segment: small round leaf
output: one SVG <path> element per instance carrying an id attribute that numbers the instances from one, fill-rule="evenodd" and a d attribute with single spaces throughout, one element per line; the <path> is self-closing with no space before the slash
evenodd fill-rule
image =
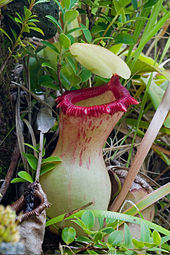
<path id="1" fill-rule="evenodd" d="M 69 38 L 63 33 L 61 33 L 59 37 L 59 39 L 61 46 L 65 49 L 69 48 L 71 44 L 71 42 Z"/>
<path id="2" fill-rule="evenodd" d="M 123 241 L 124 235 L 122 231 L 118 230 L 119 231 L 113 231 L 108 237 L 108 243 L 113 245 L 117 245 Z"/>
<path id="3" fill-rule="evenodd" d="M 155 230 L 154 230 L 152 235 L 153 237 L 153 241 L 156 245 L 160 245 L 161 243 L 161 237 L 159 233 Z"/>
<path id="4" fill-rule="evenodd" d="M 24 171 L 20 171 L 19 173 L 18 171 L 18 176 L 23 179 L 31 183 L 33 183 L 33 180 L 31 176 L 28 172 Z"/>
<path id="5" fill-rule="evenodd" d="M 133 244 L 135 247 L 135 248 L 140 249 L 141 249 L 145 246 L 144 242 L 138 240 L 133 238 L 132 240 Z"/>
<path id="6" fill-rule="evenodd" d="M 75 238 L 76 234 L 76 230 L 72 227 L 67 227 L 63 229 L 62 234 L 62 239 L 67 245 L 73 242 Z"/>
<path id="7" fill-rule="evenodd" d="M 95 217 L 93 213 L 94 212 L 87 210 L 89 211 L 85 211 L 82 216 L 81 219 L 85 225 L 86 225 L 88 229 L 91 229 L 94 225 L 95 221 Z"/>

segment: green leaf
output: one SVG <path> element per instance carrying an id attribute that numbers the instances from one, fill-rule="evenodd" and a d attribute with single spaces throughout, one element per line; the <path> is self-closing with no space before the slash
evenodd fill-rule
<path id="1" fill-rule="evenodd" d="M 122 9 L 121 11 L 122 7 L 121 4 L 117 1 L 113 1 L 116 13 L 118 15 L 122 13 Z"/>
<path id="2" fill-rule="evenodd" d="M 161 241 L 161 245 L 169 241 L 170 240 L 170 236 L 165 236 L 163 237 L 162 237 Z"/>
<path id="3" fill-rule="evenodd" d="M 70 0 L 63 0 L 64 6 L 67 10 L 68 9 L 70 8 Z"/>
<path id="4" fill-rule="evenodd" d="M 151 241 L 150 240 L 150 231 L 148 227 L 145 223 L 141 222 L 141 236 L 140 241 L 147 242 Z"/>
<path id="5" fill-rule="evenodd" d="M 14 19 L 16 23 L 21 23 L 22 25 L 22 22 L 19 18 L 15 17 Z"/>
<path id="6" fill-rule="evenodd" d="M 31 183 L 33 183 L 33 180 L 31 176 L 28 172 L 24 171 L 20 171 L 19 173 L 18 171 L 18 176 L 23 179 Z"/>
<path id="7" fill-rule="evenodd" d="M 87 244 L 92 243 L 92 240 L 85 236 L 79 236 L 74 240 L 77 242 L 83 243 Z"/>
<path id="8" fill-rule="evenodd" d="M 43 159 L 42 160 L 42 164 L 46 163 L 57 162 L 61 162 L 62 160 L 57 156 L 50 156 L 50 157 Z"/>
<path id="9" fill-rule="evenodd" d="M 119 220 L 121 222 L 127 222 L 135 224 L 141 224 L 141 222 L 143 222 L 148 225 L 149 228 L 156 230 L 165 235 L 170 236 L 170 231 L 164 228 L 163 227 L 141 218 L 132 216 L 127 214 L 114 212 L 109 211 L 97 210 L 90 210 L 94 213 L 95 217 L 104 219 L 110 219 L 113 221 L 111 222 Z M 77 217 L 81 217 L 85 210 L 82 210 L 70 216 L 65 218 L 66 214 L 63 214 L 53 218 L 54 219 L 50 219 L 46 224 L 46 226 L 50 226 L 51 225 L 62 221 L 65 219 L 71 219 L 75 217 L 78 219 Z M 164 187 L 162 191 L 167 191 L 167 193 L 163 192 L 164 195 L 170 194 L 169 193 L 170 184 L 168 182 Z M 155 197 L 153 197 L 154 202 L 155 201 Z M 115 227 L 116 228 L 117 226 L 117 222 Z M 152 196 L 154 195 L 151 192 Z M 136 214 L 138 212 L 137 210 Z"/>
<path id="10" fill-rule="evenodd" d="M 67 55 L 66 59 L 68 63 L 72 69 L 74 73 L 75 75 L 77 71 L 77 70 L 74 59 L 72 57 L 68 56 Z"/>
<path id="11" fill-rule="evenodd" d="M 24 8 L 25 19 L 29 19 L 29 17 L 30 17 L 32 13 L 31 10 L 29 10 L 25 5 Z"/>
<path id="12" fill-rule="evenodd" d="M 153 82 L 151 82 L 151 84 L 149 88 L 149 92 L 148 92 L 152 102 L 155 109 L 157 109 L 161 101 L 165 91 L 160 87 Z M 166 128 L 170 128 L 170 113 L 169 113 L 164 123 L 164 125 Z"/>
<path id="13" fill-rule="evenodd" d="M 131 255 L 136 254 L 136 252 L 132 250 L 127 250 L 129 251 L 125 251 L 124 254 L 127 255 Z"/>
<path id="14" fill-rule="evenodd" d="M 108 237 L 108 243 L 113 245 L 117 245 L 121 243 L 123 241 L 124 237 L 123 231 L 117 230 L 119 231 L 113 231 Z"/>
<path id="15" fill-rule="evenodd" d="M 63 31 L 61 26 L 57 20 L 52 16 L 50 15 L 46 15 L 47 18 L 55 25 L 56 25 L 57 28 L 58 26 L 60 30 Z"/>
<path id="16" fill-rule="evenodd" d="M 32 30 L 36 31 L 42 34 L 43 36 L 44 34 L 43 30 L 37 27 L 33 27 L 35 26 L 31 27 L 29 25 L 29 29 Z"/>
<path id="17" fill-rule="evenodd" d="M 76 31 L 82 30 L 82 28 L 81 27 L 78 27 L 71 29 L 65 33 L 67 34 L 67 35 L 72 33 Z"/>
<path id="18" fill-rule="evenodd" d="M 46 46 L 53 50 L 57 53 L 60 54 L 59 50 L 55 47 L 55 45 L 47 41 L 41 41 L 41 43 L 42 43 Z"/>
<path id="19" fill-rule="evenodd" d="M 60 11 L 61 9 L 62 14 L 64 14 L 64 11 L 59 1 L 58 0 L 54 0 L 59 7 Z"/>
<path id="20" fill-rule="evenodd" d="M 71 43 L 70 39 L 63 33 L 61 33 L 59 37 L 59 40 L 61 45 L 64 49 L 68 49 L 70 47 Z"/>
<path id="21" fill-rule="evenodd" d="M 39 0 L 38 2 L 37 0 L 35 4 L 34 2 L 34 6 L 41 3 L 47 3 L 51 1 L 49 0 Z"/>
<path id="22" fill-rule="evenodd" d="M 117 55 L 121 48 L 122 48 L 122 44 L 116 44 L 110 47 L 112 48 L 108 49 L 115 54 Z"/>
<path id="23" fill-rule="evenodd" d="M 143 8 L 147 8 L 151 7 L 156 4 L 159 0 L 147 0 L 149 1 L 145 3 Z"/>
<path id="24" fill-rule="evenodd" d="M 11 183 L 15 183 L 24 182 L 27 180 L 20 178 L 13 178 L 11 181 Z"/>
<path id="25" fill-rule="evenodd" d="M 107 228 L 103 228 L 101 231 L 104 233 L 109 234 L 113 232 L 115 230 L 111 227 L 105 227 Z"/>
<path id="26" fill-rule="evenodd" d="M 88 43 L 90 43 L 92 40 L 92 36 L 89 30 L 85 25 L 81 24 L 80 27 L 81 25 L 82 31 Z"/>
<path id="27" fill-rule="evenodd" d="M 88 254 L 98 254 L 98 253 L 92 250 L 88 250 L 90 249 L 87 250 Z"/>
<path id="28" fill-rule="evenodd" d="M 135 247 L 135 248 L 140 249 L 141 249 L 145 246 L 144 243 L 144 242 L 138 240 L 133 238 L 132 241 Z"/>
<path id="29" fill-rule="evenodd" d="M 150 248 L 156 247 L 155 246 L 156 244 L 148 242 L 144 242 L 145 247 Z"/>
<path id="30" fill-rule="evenodd" d="M 128 250 L 130 251 L 125 251 L 124 253 L 125 255 L 129 255 L 138 254 L 134 251 Z"/>
<path id="31" fill-rule="evenodd" d="M 104 220 L 105 219 L 101 218 L 96 219 L 98 220 L 99 227 L 101 230 L 104 226 Z"/>
<path id="32" fill-rule="evenodd" d="M 55 71 L 54 67 L 50 64 L 52 63 L 44 62 L 43 62 L 41 66 L 43 67 L 47 67 Z"/>
<path id="33" fill-rule="evenodd" d="M 29 19 L 28 24 L 33 24 L 31 25 L 37 26 L 32 22 L 41 22 L 37 19 L 31 18 L 33 19 Z"/>
<path id="34" fill-rule="evenodd" d="M 129 45 L 133 45 L 134 43 L 134 41 L 131 35 L 126 33 L 122 33 L 118 35 L 115 37 L 115 43 L 120 44 L 121 43 Z"/>
<path id="35" fill-rule="evenodd" d="M 138 6 L 137 1 L 138 0 L 131 0 L 132 4 L 134 9 L 136 10 Z"/>
<path id="36" fill-rule="evenodd" d="M 69 10 L 65 12 L 64 17 L 65 23 L 69 24 L 70 23 L 75 19 L 78 17 L 79 13 L 77 10 Z"/>
<path id="37" fill-rule="evenodd" d="M 41 166 L 41 170 L 40 174 L 41 176 L 49 172 L 50 171 L 51 171 L 55 168 L 57 163 L 46 163 L 48 164 L 44 164 Z"/>
<path id="38" fill-rule="evenodd" d="M 36 170 L 37 169 L 37 165 L 38 161 L 36 157 L 34 155 L 26 153 L 23 153 L 23 155 L 27 160 L 30 166 L 33 170 Z"/>
<path id="39" fill-rule="evenodd" d="M 160 254 L 157 252 L 161 252 L 161 254 L 166 253 L 168 254 L 170 252 L 166 250 L 161 248 L 153 247 L 155 248 L 151 248 L 147 250 L 149 251 L 153 251 L 158 253 L 156 254 Z"/>
<path id="40" fill-rule="evenodd" d="M 17 11 L 16 14 L 21 21 L 22 19 L 22 17 L 21 16 Z"/>
<path id="41" fill-rule="evenodd" d="M 5 36 L 9 37 L 8 38 L 11 42 L 12 43 L 13 43 L 11 38 L 10 37 L 6 32 L 4 29 L 0 28 L 0 32 L 2 32 Z"/>
<path id="42" fill-rule="evenodd" d="M 159 68 L 159 67 L 158 63 L 155 63 L 155 62 L 152 58 L 148 57 L 144 56 L 146 55 L 141 54 L 135 64 L 132 71 L 132 74 L 141 74 L 155 71 L 159 73 L 165 77 L 166 79 L 170 81 L 170 77 L 169 73 L 162 68 Z"/>
<path id="43" fill-rule="evenodd" d="M 167 20 L 170 16 L 170 14 L 168 13 L 167 13 L 160 19 L 159 20 L 152 28 L 154 29 L 150 29 L 150 27 L 148 26 L 152 25 L 148 22 L 144 32 L 142 38 L 136 51 L 135 53 L 136 57 L 139 53 L 150 39 L 155 35 Z M 154 15 L 154 10 L 153 13 Z M 151 22 L 151 19 L 150 20 Z M 153 22 L 153 19 L 152 20 Z"/>
<path id="44" fill-rule="evenodd" d="M 9 3 L 13 1 L 14 0 L 0 0 L 0 8 L 4 7 L 5 6 Z"/>
<path id="45" fill-rule="evenodd" d="M 67 245 L 73 242 L 75 238 L 76 234 L 76 230 L 72 227 L 67 227 L 63 229 L 62 232 L 62 239 Z"/>
<path id="46" fill-rule="evenodd" d="M 148 129 L 150 123 L 147 121 L 140 121 L 139 128 L 142 129 L 140 128 L 144 129 Z M 126 119 L 126 123 L 132 127 L 132 126 L 136 125 L 136 120 L 135 119 L 127 118 Z M 164 127 L 161 127 L 160 132 L 165 133 L 169 135 L 170 135 L 170 130 Z"/>
<path id="47" fill-rule="evenodd" d="M 97 241 L 101 242 L 103 237 L 103 235 L 99 230 L 94 236 L 94 242 L 97 243 L 99 242 Z"/>
<path id="48" fill-rule="evenodd" d="M 30 144 L 26 143 L 23 144 L 34 150 L 37 152 L 39 152 L 39 150 L 35 147 Z"/>
<path id="49" fill-rule="evenodd" d="M 23 31 L 23 32 L 30 33 L 30 30 L 28 24 L 25 24 Z M 23 44 L 19 44 L 23 46 L 24 46 L 22 41 L 21 40 L 19 41 Z"/>
<path id="50" fill-rule="evenodd" d="M 71 221 L 75 223 L 82 228 L 84 230 L 88 229 L 87 228 L 83 221 L 77 217 L 74 217 L 77 219 Z"/>
<path id="51" fill-rule="evenodd" d="M 156 245 L 160 245 L 161 243 L 161 237 L 159 233 L 155 230 L 154 229 L 152 236 L 153 237 L 153 241 Z"/>
<path id="52" fill-rule="evenodd" d="M 89 230 L 90 229 L 94 226 L 95 220 L 95 218 L 93 212 L 89 210 L 85 211 L 86 212 L 82 215 L 81 219 Z"/>
<path id="53" fill-rule="evenodd" d="M 80 75 L 82 82 L 86 82 L 91 76 L 91 72 L 89 70 L 85 69 L 83 69 L 80 74 Z"/>
<path id="54" fill-rule="evenodd" d="M 129 227 L 128 226 L 125 222 L 124 225 L 124 238 L 125 246 L 128 248 L 132 248 L 132 238 Z"/>

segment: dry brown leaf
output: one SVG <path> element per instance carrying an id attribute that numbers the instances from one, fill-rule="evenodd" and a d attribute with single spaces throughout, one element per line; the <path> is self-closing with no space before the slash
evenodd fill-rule
<path id="1" fill-rule="evenodd" d="M 21 241 L 24 243 L 25 247 L 25 253 L 28 254 L 42 254 L 42 245 L 44 238 L 45 229 L 46 219 L 46 213 L 44 209 L 43 212 L 38 216 L 33 216 L 29 218 L 24 220 L 20 225 L 20 231 Z"/>

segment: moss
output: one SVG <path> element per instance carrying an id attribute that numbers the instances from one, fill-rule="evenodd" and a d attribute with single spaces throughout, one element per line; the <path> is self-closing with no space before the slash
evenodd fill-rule
<path id="1" fill-rule="evenodd" d="M 16 215 L 15 213 L 9 206 L 5 207 L 1 205 L 0 206 L 0 243 L 3 242 L 11 242 L 13 243 L 18 242 L 20 238 L 19 233 L 18 227 L 15 221 L 16 217 Z"/>

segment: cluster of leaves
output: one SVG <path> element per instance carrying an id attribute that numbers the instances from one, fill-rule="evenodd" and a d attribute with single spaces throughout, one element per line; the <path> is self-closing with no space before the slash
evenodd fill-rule
<path id="1" fill-rule="evenodd" d="M 30 172 L 32 173 L 31 175 L 26 171 L 19 171 L 18 174 L 19 177 L 12 179 L 11 183 L 26 182 L 28 182 L 33 183 L 34 181 L 35 176 L 38 164 L 38 157 L 30 153 L 23 153 L 24 158 L 26 159 L 30 167 Z M 48 172 L 49 171 L 53 170 L 58 163 L 62 161 L 61 160 L 59 157 L 55 156 L 52 156 L 42 159 L 41 170 L 40 175 L 42 175 Z M 35 147 L 29 144 L 24 144 L 26 145 L 38 153 L 39 153 L 39 145 L 38 145 Z M 45 155 L 45 148 L 43 147 L 42 157 L 46 156 Z"/>
<path id="2" fill-rule="evenodd" d="M 1 65 L 0 73 L 2 73 L 8 61 L 11 56 L 15 57 L 17 60 L 21 58 L 23 54 L 20 53 L 20 51 L 16 51 L 17 48 L 20 47 L 23 49 L 30 46 L 31 47 L 35 50 L 34 45 L 24 38 L 23 34 L 26 33 L 30 33 L 31 30 L 33 30 L 43 35 L 44 33 L 41 29 L 37 27 L 36 23 L 39 22 L 36 15 L 33 15 L 31 11 L 35 3 L 35 0 L 31 0 L 29 3 L 29 7 L 28 9 L 25 5 L 24 8 L 24 13 L 22 17 L 19 13 L 20 12 L 16 12 L 16 17 L 11 17 L 20 28 L 20 31 L 18 35 L 17 35 L 16 31 L 12 28 L 10 28 L 13 38 L 2 28 L 0 26 L 0 32 L 4 34 L 10 41 L 11 45 L 11 47 L 9 47 L 9 54 L 6 59 L 2 66 Z M 11 1 L 9 1 L 4 4 L 7 4 Z"/>
<path id="3" fill-rule="evenodd" d="M 85 235 L 76 237 L 76 231 L 74 227 L 67 227 L 62 230 L 62 240 L 66 243 L 62 247 L 63 250 L 69 254 L 73 253 L 75 254 L 80 252 L 88 254 L 100 254 L 107 253 L 111 254 L 115 252 L 118 254 L 138 254 L 141 252 L 147 254 L 152 254 L 152 252 L 157 252 L 168 253 L 170 247 L 165 243 L 169 240 L 168 236 L 161 237 L 161 236 L 157 230 L 151 231 L 145 223 L 141 222 L 141 235 L 140 239 L 132 237 L 128 224 L 124 223 L 124 228 L 120 230 L 114 228 L 112 224 L 116 221 L 112 219 L 107 219 L 99 218 L 95 218 L 93 211 L 85 211 L 81 217 L 76 217 L 72 221 L 78 225 L 83 231 Z M 92 230 L 97 223 L 99 226 L 99 230 Z"/>
<path id="4" fill-rule="evenodd" d="M 13 1 L 14 0 L 0 0 L 0 8 L 2 8 L 2 7 L 7 5 L 9 3 Z"/>

